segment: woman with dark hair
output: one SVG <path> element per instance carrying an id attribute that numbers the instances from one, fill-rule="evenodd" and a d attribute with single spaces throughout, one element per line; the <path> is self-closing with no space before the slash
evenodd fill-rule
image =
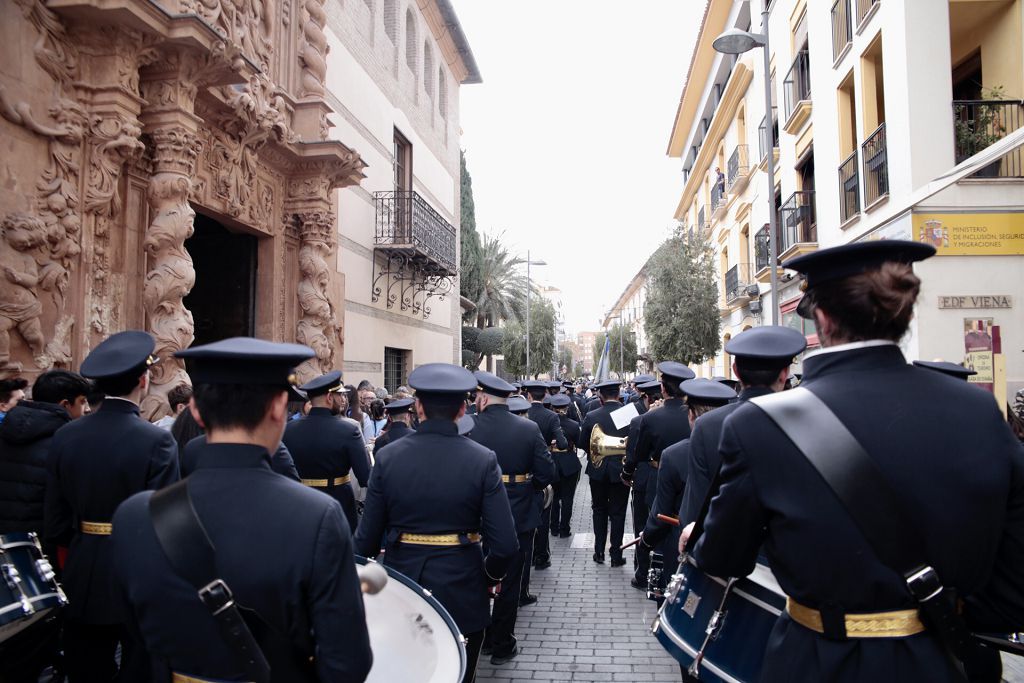
<path id="1" fill-rule="evenodd" d="M 784 265 L 803 274 L 805 293 L 797 311 L 814 320 L 823 348 L 804 357 L 801 388 L 744 403 L 725 420 L 719 448 L 722 458 L 720 486 L 704 521 L 703 535 L 690 548 L 699 568 L 710 575 L 742 577 L 752 570 L 762 547 L 788 603 L 770 635 L 760 680 L 854 681 L 879 680 L 946 682 L 962 680 L 951 655 L 963 657 L 971 680 L 998 680 L 998 654 L 987 657 L 956 643 L 956 598 L 962 601 L 962 618 L 974 631 L 1013 632 L 1024 626 L 1024 460 L 1024 454 L 990 393 L 946 375 L 908 364 L 898 344 L 908 331 L 922 284 L 911 265 L 936 253 L 933 247 L 922 243 L 886 240 L 851 244 L 803 255 Z M 884 558 L 902 548 L 919 564 L 917 574 L 884 563 L 875 546 L 884 542 L 863 532 L 857 523 L 882 507 L 899 512 L 889 516 L 906 542 L 882 544 Z M 861 494 L 846 505 L 811 461 L 828 462 L 843 473 L 839 490 Z M 866 453 L 872 467 L 837 447 L 844 432 L 831 422 L 830 411 Z M 799 450 L 786 434 L 804 431 L 825 445 Z M 781 403 L 796 418 L 785 434 L 772 416 Z M 877 477 L 865 478 L 864 469 L 877 470 Z"/>
<path id="2" fill-rule="evenodd" d="M 379 399 L 374 399 L 370 405 L 370 411 L 369 415 L 371 428 L 369 434 L 371 441 L 376 439 L 385 428 L 388 422 L 385 412 L 385 404 L 383 400 Z"/>
<path id="3" fill-rule="evenodd" d="M 193 417 L 191 409 L 187 408 L 178 413 L 170 428 L 171 433 L 178 444 L 179 464 L 187 443 L 197 436 L 204 434 L 204 429 Z"/>
<path id="4" fill-rule="evenodd" d="M 355 386 L 347 385 L 345 387 L 349 406 L 346 415 L 357 422 L 360 427 L 365 442 L 369 441 L 368 433 L 372 433 L 372 427 L 370 418 L 362 409 L 358 390 Z"/>

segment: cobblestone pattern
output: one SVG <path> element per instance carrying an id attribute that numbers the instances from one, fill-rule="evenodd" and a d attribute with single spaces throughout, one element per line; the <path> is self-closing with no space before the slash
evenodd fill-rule
<path id="1" fill-rule="evenodd" d="M 548 570 L 532 572 L 531 591 L 539 597 L 538 602 L 520 610 L 516 630 L 521 654 L 500 667 L 493 667 L 486 656 L 481 657 L 477 678 L 480 683 L 502 683 L 523 680 L 585 681 L 680 681 L 678 664 L 661 646 L 648 628 L 656 613 L 656 605 L 628 584 L 632 574 L 632 551 L 626 552 L 627 566 L 613 569 L 607 562 L 601 566 L 592 561 L 593 545 L 589 487 L 586 475 L 582 475 L 577 491 L 572 522 L 574 537 L 565 539 L 551 538 L 552 565 Z"/>

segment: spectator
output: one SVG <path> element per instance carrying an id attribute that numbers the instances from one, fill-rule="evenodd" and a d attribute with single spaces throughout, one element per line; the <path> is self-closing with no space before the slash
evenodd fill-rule
<path id="1" fill-rule="evenodd" d="M 192 386 L 183 383 L 173 388 L 168 394 L 168 401 L 170 406 L 171 414 L 163 417 L 155 422 L 156 426 L 170 430 L 172 425 L 176 422 L 176 418 L 187 408 L 192 397 Z"/>
<path id="2" fill-rule="evenodd" d="M 203 427 L 195 420 L 191 410 L 186 409 L 179 412 L 173 421 L 170 430 L 177 443 L 179 456 L 179 471 L 182 457 L 186 444 L 194 438 L 205 433 Z"/>
<path id="3" fill-rule="evenodd" d="M 397 400 L 414 397 L 411 391 L 407 386 L 402 385 L 397 388 L 393 396 L 395 401 Z"/>
<path id="4" fill-rule="evenodd" d="M 10 411 L 18 402 L 25 398 L 25 394 L 24 390 L 28 385 L 28 381 L 22 378 L 13 378 L 11 379 L 0 380 L 0 424 L 4 420 L 6 413 Z"/>
<path id="5" fill-rule="evenodd" d="M 367 439 L 367 433 L 372 432 L 372 428 L 369 417 L 364 411 L 361 404 L 361 400 L 358 389 L 351 385 L 346 385 L 346 391 L 349 407 L 346 415 L 357 422 L 364 437 L 364 443 Z"/>
<path id="6" fill-rule="evenodd" d="M 720 192 L 724 195 L 725 191 L 725 185 L 726 183 L 725 176 L 719 166 L 715 168 L 716 179 L 716 183 L 718 186 Z"/>
<path id="7" fill-rule="evenodd" d="M 376 398 L 386 402 L 390 397 L 386 388 L 384 387 L 377 387 L 374 391 Z"/>
<path id="8" fill-rule="evenodd" d="M 373 443 L 387 425 L 387 418 L 385 412 L 385 404 L 383 400 L 379 399 L 374 399 L 370 404 L 369 410 L 370 424 L 370 430 L 369 435 L 364 431 L 364 440 L 368 443 Z"/>
<path id="9" fill-rule="evenodd" d="M 373 391 L 373 387 L 372 383 L 368 380 L 364 379 L 358 385 L 358 391 L 363 392 L 361 391 L 368 390 Z"/>

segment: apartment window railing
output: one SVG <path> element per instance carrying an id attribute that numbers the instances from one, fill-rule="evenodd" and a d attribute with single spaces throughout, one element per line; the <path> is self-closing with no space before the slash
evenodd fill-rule
<path id="1" fill-rule="evenodd" d="M 412 250 L 415 256 L 426 261 L 437 275 L 455 274 L 457 270 L 456 249 L 456 230 L 415 191 L 391 191 L 387 192 L 375 192 L 376 216 L 375 246 L 394 249 L 399 247 Z"/>
<path id="2" fill-rule="evenodd" d="M 869 206 L 889 192 L 887 161 L 886 130 L 884 121 L 862 144 L 862 153 L 864 172 L 865 196 L 865 206 Z"/>
<path id="3" fill-rule="evenodd" d="M 955 156 L 957 164 L 983 150 L 1024 125 L 1024 100 L 955 100 L 953 104 L 954 114 Z M 1020 147 L 980 171 L 977 176 L 1024 177 L 1024 153 Z"/>
<path id="4" fill-rule="evenodd" d="M 736 146 L 728 161 L 727 170 L 728 184 L 726 189 L 731 189 L 739 179 L 746 177 L 749 173 L 748 146 L 744 144 Z"/>
<path id="5" fill-rule="evenodd" d="M 702 234 L 706 227 L 705 207 L 701 207 L 698 212 L 697 222 L 698 232 L 700 234 Z"/>
<path id="6" fill-rule="evenodd" d="M 724 176 L 720 179 L 716 179 L 712 186 L 710 202 L 711 206 L 711 212 L 714 213 L 718 208 L 724 204 L 725 196 L 725 180 Z"/>
<path id="7" fill-rule="evenodd" d="M 754 244 L 755 268 L 758 272 L 768 267 L 770 262 L 770 253 L 771 245 L 769 224 L 765 224 L 754 236 Z"/>
<path id="8" fill-rule="evenodd" d="M 852 20 L 850 12 L 850 4 L 851 0 L 836 0 L 832 7 L 831 14 L 832 22 L 833 58 L 835 61 L 851 42 L 852 38 Z"/>
<path id="9" fill-rule="evenodd" d="M 870 11 L 875 5 L 879 4 L 880 0 L 855 0 L 857 4 L 857 18 L 858 27 L 861 25 Z"/>
<path id="10" fill-rule="evenodd" d="M 766 128 L 767 117 L 764 117 L 759 126 L 759 159 L 764 160 L 767 155 L 767 126 Z M 777 149 L 779 142 L 779 131 L 777 107 L 772 107 L 772 130 L 773 148 Z"/>
<path id="11" fill-rule="evenodd" d="M 811 191 L 799 191 L 793 193 L 780 209 L 780 219 L 779 223 L 781 228 L 780 253 L 784 253 L 794 245 L 802 243 L 817 243 L 815 200 L 815 193 Z"/>
<path id="12" fill-rule="evenodd" d="M 788 121 L 797 106 L 801 101 L 810 100 L 811 86 L 809 67 L 809 54 L 807 50 L 800 50 L 797 55 L 784 81 L 785 109 L 785 116 Z"/>
<path id="13" fill-rule="evenodd" d="M 729 304 L 746 294 L 746 288 L 750 282 L 749 264 L 736 264 L 728 270 L 724 277 L 725 300 Z"/>
<path id="14" fill-rule="evenodd" d="M 844 223 L 858 213 L 860 209 L 860 186 L 857 150 L 855 149 L 839 167 L 840 207 L 840 222 Z"/>

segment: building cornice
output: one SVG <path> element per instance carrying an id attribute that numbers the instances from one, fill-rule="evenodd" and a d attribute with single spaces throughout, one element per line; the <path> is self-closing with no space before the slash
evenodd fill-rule
<path id="1" fill-rule="evenodd" d="M 418 6 L 444 56 L 446 62 L 460 84 L 482 84 L 482 77 L 466 36 L 450 0 L 417 0 Z"/>

